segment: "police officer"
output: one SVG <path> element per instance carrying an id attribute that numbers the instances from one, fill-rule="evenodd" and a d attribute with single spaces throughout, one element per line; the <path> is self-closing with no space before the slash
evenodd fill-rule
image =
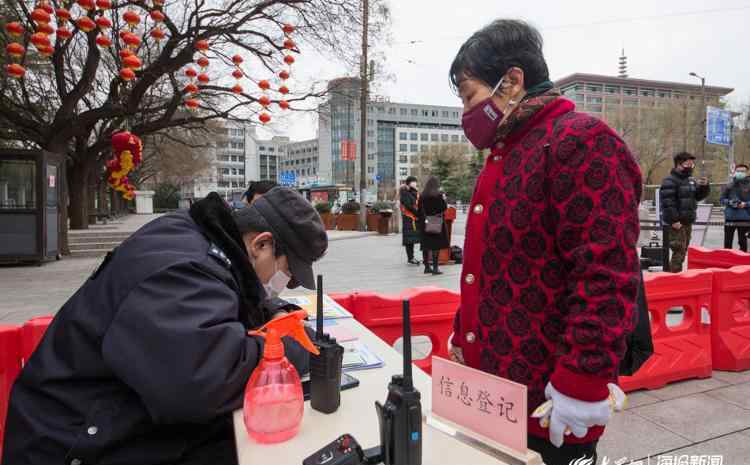
<path id="1" fill-rule="evenodd" d="M 287 306 L 275 297 L 286 288 L 301 286 L 314 290 L 313 264 L 327 249 L 327 234 L 314 208 L 298 194 L 287 188 L 275 188 L 246 208 L 232 214 L 215 192 L 189 209 L 161 217 L 142 228 L 107 256 L 99 268 L 60 310 L 13 387 L 7 418 L 3 463 L 10 464 L 232 464 L 237 463 L 231 413 L 242 406 L 244 388 L 263 351 L 263 339 L 247 336 L 247 331 L 283 314 Z M 308 370 L 308 354 L 292 340 L 285 340 L 286 355 L 301 373 Z"/>

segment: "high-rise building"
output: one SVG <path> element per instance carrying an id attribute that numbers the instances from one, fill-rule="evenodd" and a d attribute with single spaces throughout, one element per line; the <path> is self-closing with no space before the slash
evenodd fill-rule
<path id="1" fill-rule="evenodd" d="M 286 155 L 279 160 L 279 174 L 286 172 L 294 173 L 296 181 L 296 185 L 302 187 L 319 181 L 319 138 L 295 142 L 289 142 L 286 147 Z"/>
<path id="2" fill-rule="evenodd" d="M 366 164 L 368 192 L 371 197 L 377 195 L 379 189 L 387 191 L 394 190 L 400 181 L 410 175 L 420 153 L 426 147 L 436 144 L 466 144 L 468 150 L 472 150 L 463 133 L 461 125 L 462 108 L 389 102 L 386 98 L 373 97 L 368 105 Z M 352 186 L 359 191 L 361 142 L 360 133 L 360 80 L 356 78 L 341 78 L 328 82 L 329 100 L 319 108 L 319 140 L 320 158 L 319 177 L 322 182 Z"/>

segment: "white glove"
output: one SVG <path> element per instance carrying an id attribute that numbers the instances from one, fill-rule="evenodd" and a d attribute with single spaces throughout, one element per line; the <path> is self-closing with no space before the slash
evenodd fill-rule
<path id="1" fill-rule="evenodd" d="M 550 442 L 558 448 L 563 445 L 565 435 L 572 433 L 579 438 L 585 437 L 589 427 L 597 425 L 606 425 L 611 417 L 612 410 L 620 411 L 625 407 L 626 397 L 623 391 L 615 384 L 607 384 L 611 394 L 607 399 L 596 402 L 587 402 L 569 397 L 556 390 L 552 384 L 548 383 L 544 393 L 549 400 L 541 405 L 533 412 L 532 417 L 540 419 L 540 423 L 543 428 L 550 427 Z"/>

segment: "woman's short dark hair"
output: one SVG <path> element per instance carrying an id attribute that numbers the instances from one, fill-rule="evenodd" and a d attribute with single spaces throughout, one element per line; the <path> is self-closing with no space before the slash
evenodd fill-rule
<path id="1" fill-rule="evenodd" d="M 549 79 L 549 72 L 543 53 L 543 39 L 538 30 L 522 20 L 498 19 L 476 32 L 461 46 L 451 66 L 449 76 L 452 85 L 456 93 L 462 80 L 469 78 L 480 80 L 493 88 L 511 67 L 518 67 L 524 71 L 524 88 L 530 88 Z"/>
<path id="2" fill-rule="evenodd" d="M 433 197 L 437 197 L 441 195 L 439 188 L 440 187 L 440 183 L 437 177 L 431 176 L 427 181 L 425 185 L 424 189 L 421 195 L 424 198 Z"/>

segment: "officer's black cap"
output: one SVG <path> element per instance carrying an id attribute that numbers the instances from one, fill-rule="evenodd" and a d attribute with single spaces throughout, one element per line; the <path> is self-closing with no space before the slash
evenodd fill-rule
<path id="1" fill-rule="evenodd" d="M 318 213 L 312 205 L 298 193 L 291 189 L 283 187 L 275 187 L 247 207 L 236 211 L 234 217 L 240 232 L 244 233 L 249 231 L 247 216 L 249 211 L 254 210 L 260 214 L 269 226 L 275 240 L 282 249 L 287 257 L 292 277 L 289 288 L 295 288 L 300 285 L 311 290 L 315 290 L 315 278 L 312 265 L 326 253 L 328 245 L 327 233 Z"/>

